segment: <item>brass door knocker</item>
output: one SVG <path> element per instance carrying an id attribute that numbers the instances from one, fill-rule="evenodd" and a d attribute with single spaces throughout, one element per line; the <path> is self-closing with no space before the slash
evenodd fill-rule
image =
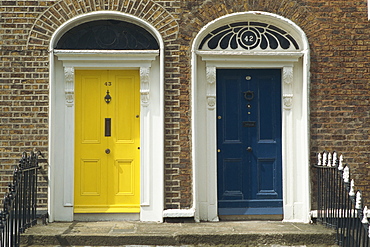
<path id="1" fill-rule="evenodd" d="M 242 93 L 244 93 L 244 98 L 249 101 L 253 100 L 254 96 L 254 92 L 252 91 L 247 91 Z"/>

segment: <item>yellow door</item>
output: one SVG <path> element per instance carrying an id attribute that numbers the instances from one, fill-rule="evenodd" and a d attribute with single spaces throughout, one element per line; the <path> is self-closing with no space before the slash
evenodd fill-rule
<path id="1" fill-rule="evenodd" d="M 138 213 L 140 209 L 140 120 L 139 116 L 140 112 L 139 72 L 135 70 L 118 71 L 114 70 L 76 70 L 75 77 L 75 169 L 74 213 Z"/>

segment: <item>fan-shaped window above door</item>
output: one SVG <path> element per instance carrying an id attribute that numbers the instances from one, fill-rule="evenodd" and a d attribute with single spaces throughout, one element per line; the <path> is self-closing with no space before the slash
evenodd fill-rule
<path id="1" fill-rule="evenodd" d="M 98 20 L 81 24 L 67 31 L 60 39 L 54 48 L 59 49 L 84 50 L 88 49 L 101 50 L 157 50 L 159 47 L 157 40 L 145 29 L 137 25 L 128 22 L 115 20 Z"/>
<path id="2" fill-rule="evenodd" d="M 198 48 L 200 50 L 251 50 L 274 51 L 278 50 L 285 51 L 299 51 L 300 47 L 295 38 L 288 32 L 271 24 L 259 22 L 235 22 L 220 27 L 212 31 L 203 38 Z"/>

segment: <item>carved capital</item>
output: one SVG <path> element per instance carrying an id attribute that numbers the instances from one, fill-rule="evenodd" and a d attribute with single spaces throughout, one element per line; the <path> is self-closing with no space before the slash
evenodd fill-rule
<path id="1" fill-rule="evenodd" d="M 212 67 L 207 66 L 206 69 L 207 90 L 207 101 L 208 109 L 211 110 L 215 109 L 216 103 L 216 67 L 212 66 Z"/>
<path id="2" fill-rule="evenodd" d="M 64 67 L 65 85 L 65 91 L 66 105 L 69 107 L 73 106 L 74 102 L 74 67 Z"/>
<path id="3" fill-rule="evenodd" d="M 212 110 L 215 109 L 216 103 L 216 95 L 207 95 L 207 99 L 208 109 Z"/>
<path id="4" fill-rule="evenodd" d="M 216 67 L 212 66 L 214 67 L 208 67 L 207 65 L 206 70 L 206 75 L 207 83 L 210 84 L 215 84 L 216 80 Z"/>
<path id="5" fill-rule="evenodd" d="M 145 107 L 149 105 L 150 93 L 150 68 L 148 67 L 141 67 L 140 70 L 140 86 L 141 102 L 142 106 L 146 106 Z"/>
<path id="6" fill-rule="evenodd" d="M 149 104 L 149 90 L 140 90 L 141 96 L 141 102 L 142 106 L 148 106 Z"/>
<path id="7" fill-rule="evenodd" d="M 283 100 L 284 108 L 286 109 L 290 109 L 292 108 L 293 100 L 293 94 L 284 94 L 283 96 Z"/>
<path id="8" fill-rule="evenodd" d="M 293 80 L 293 67 L 284 67 L 283 70 L 283 80 L 285 84 L 292 84 Z"/>
<path id="9" fill-rule="evenodd" d="M 66 106 L 67 105 L 69 107 L 73 106 L 74 102 L 74 92 L 72 91 L 65 91 Z"/>

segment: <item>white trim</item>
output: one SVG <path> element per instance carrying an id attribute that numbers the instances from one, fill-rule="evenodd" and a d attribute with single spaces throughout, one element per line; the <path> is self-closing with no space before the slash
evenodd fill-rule
<path id="1" fill-rule="evenodd" d="M 130 55 L 140 56 L 144 56 L 152 54 L 157 54 L 160 52 L 157 50 L 77 50 L 57 49 L 53 49 L 54 53 L 60 53 L 62 57 L 64 53 L 66 55 L 72 59 L 72 56 L 78 57 L 81 54 L 88 56 L 93 57 L 104 55 L 106 55 L 120 57 L 123 55 L 129 56 Z M 120 58 L 123 59 L 124 61 L 124 58 Z"/>
<path id="2" fill-rule="evenodd" d="M 217 94 L 210 71 L 214 71 L 218 68 L 282 68 L 282 129 L 283 197 L 284 221 L 295 222 L 309 222 L 310 203 L 309 158 L 309 107 L 308 102 L 309 98 L 309 56 L 308 43 L 304 33 L 299 27 L 289 20 L 277 15 L 263 12 L 246 12 L 227 15 L 207 24 L 195 38 L 192 49 L 192 118 L 193 140 L 192 144 L 194 183 L 194 204 L 196 221 L 202 220 L 213 221 L 218 220 L 217 208 L 216 119 L 216 112 L 214 107 L 209 107 L 209 97 Z M 275 52 L 227 51 L 197 51 L 198 44 L 207 33 L 220 26 L 235 21 L 250 19 L 269 22 L 291 33 L 299 43 L 301 50 L 297 52 L 285 52 L 279 51 Z"/>
<path id="3" fill-rule="evenodd" d="M 273 52 L 266 52 L 256 51 L 258 52 L 250 51 L 227 51 L 229 50 L 221 51 L 202 51 L 197 50 L 195 53 L 202 56 L 202 58 L 206 58 L 208 56 L 221 55 L 232 56 L 236 56 L 234 57 L 235 59 L 244 60 L 248 58 L 246 57 L 251 57 L 251 59 L 257 59 L 260 57 L 270 57 L 274 57 L 278 56 L 284 58 L 282 57 L 287 57 L 287 59 L 291 59 L 295 57 L 297 58 L 301 57 L 302 52 L 283 52 L 279 51 Z M 242 57 L 243 58 L 238 58 L 238 57 Z"/>
<path id="4" fill-rule="evenodd" d="M 64 153 L 65 166 L 64 167 L 64 174 L 68 174 L 68 170 L 69 171 L 74 169 L 74 155 L 70 155 L 74 153 L 74 136 L 69 133 L 74 133 L 74 82 L 75 78 L 74 67 L 67 66 L 64 67 L 65 91 L 65 105 L 64 110 L 65 114 L 64 121 L 64 134 L 65 138 Z M 74 200 L 72 192 L 74 189 L 74 180 L 70 182 L 70 178 L 68 176 L 64 176 L 63 183 L 64 181 L 65 188 L 63 196 L 63 205 L 66 207 L 73 207 Z"/>
<path id="5" fill-rule="evenodd" d="M 48 208 L 50 221 L 74 221 L 73 207 L 74 155 L 74 104 L 73 99 L 74 89 L 73 70 L 78 69 L 136 69 L 140 70 L 141 107 L 140 114 L 141 148 L 141 197 L 140 220 L 162 222 L 164 205 L 164 136 L 164 79 L 163 72 L 164 60 L 163 41 L 158 31 L 148 23 L 134 16 L 115 11 L 99 11 L 77 16 L 61 25 L 53 34 L 50 44 L 50 103 L 49 110 L 50 114 L 49 121 L 49 176 L 50 180 L 48 190 L 49 204 Z M 112 18 L 131 22 L 140 25 L 152 33 L 158 41 L 161 50 L 127 51 L 97 50 L 53 50 L 54 45 L 65 32 L 79 24 L 93 20 Z"/>
<path id="6" fill-rule="evenodd" d="M 130 51 L 116 51 L 116 52 L 109 50 L 96 50 L 88 51 L 78 50 L 74 51 L 66 50 L 54 50 L 54 55 L 58 56 L 58 60 L 63 61 L 64 67 L 72 66 L 82 68 L 88 68 L 111 67 L 116 69 L 124 67 L 129 68 L 148 67 L 148 61 L 154 61 L 159 54 L 159 50 L 149 51 L 138 51 L 134 52 Z"/>
<path id="7" fill-rule="evenodd" d="M 163 215 L 164 218 L 168 217 L 171 218 L 188 217 L 194 217 L 195 212 L 193 208 L 191 209 L 170 209 L 164 210 Z"/>
<path id="8" fill-rule="evenodd" d="M 148 152 L 150 149 L 150 145 L 149 147 L 148 142 L 145 137 L 150 135 L 149 116 L 150 112 L 149 108 L 150 104 L 150 66 L 146 67 L 140 67 L 140 83 L 141 105 L 141 109 L 140 116 L 141 114 L 140 123 L 141 127 L 140 131 L 141 139 L 141 158 L 140 156 L 141 164 L 141 195 L 140 193 L 141 199 L 141 206 L 149 207 L 151 199 L 150 191 L 151 181 L 149 165 L 145 165 L 150 161 L 146 158 L 151 154 Z"/>

